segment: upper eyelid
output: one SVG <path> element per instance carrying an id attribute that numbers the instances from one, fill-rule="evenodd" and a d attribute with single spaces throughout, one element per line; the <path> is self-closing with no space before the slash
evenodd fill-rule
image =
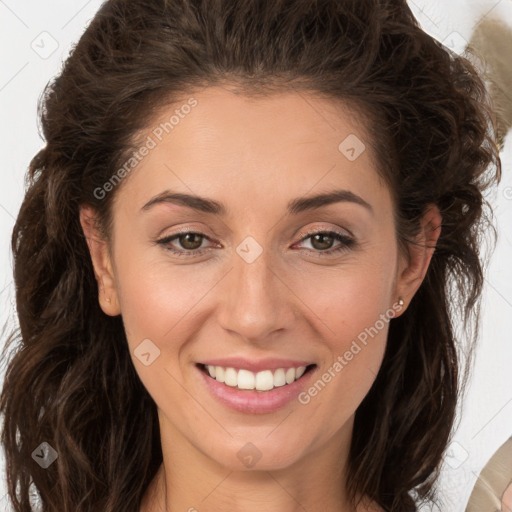
<path id="1" fill-rule="evenodd" d="M 313 228 L 310 230 L 301 231 L 299 236 L 301 237 L 300 240 L 301 242 L 305 238 L 307 238 L 316 234 L 323 233 L 333 233 L 349 238 L 355 239 L 354 235 L 349 231 L 345 228 L 346 233 L 343 232 L 343 230 L 334 228 Z"/>

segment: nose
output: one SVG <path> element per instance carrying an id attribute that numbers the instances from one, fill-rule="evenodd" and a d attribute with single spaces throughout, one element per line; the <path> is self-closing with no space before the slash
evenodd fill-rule
<path id="1" fill-rule="evenodd" d="M 223 282 L 218 313 L 218 320 L 222 328 L 235 334 L 245 341 L 255 344 L 264 344 L 270 340 L 271 336 L 279 331 L 290 329 L 296 320 L 296 299 L 288 283 L 282 266 L 276 264 L 276 260 L 269 251 L 264 250 L 254 261 L 244 258 L 237 253 L 233 254 L 233 268 Z"/>

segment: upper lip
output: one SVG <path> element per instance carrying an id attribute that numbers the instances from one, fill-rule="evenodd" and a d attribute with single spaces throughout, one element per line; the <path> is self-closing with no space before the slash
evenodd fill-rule
<path id="1" fill-rule="evenodd" d="M 308 366 L 314 363 L 310 361 L 299 361 L 290 359 L 270 358 L 259 360 L 251 360 L 238 357 L 240 358 L 235 358 L 213 359 L 201 362 L 200 364 L 214 366 L 229 367 L 237 369 L 245 369 L 253 372 L 257 372 L 265 370 L 273 370 L 281 368 L 298 368 L 302 366 Z"/>

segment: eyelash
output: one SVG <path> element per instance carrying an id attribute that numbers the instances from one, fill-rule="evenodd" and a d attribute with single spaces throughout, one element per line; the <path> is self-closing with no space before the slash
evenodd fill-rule
<path id="1" fill-rule="evenodd" d="M 335 231 L 322 230 L 305 233 L 299 242 L 303 242 L 314 235 L 321 234 L 331 236 L 342 244 L 338 247 L 333 249 L 328 249 L 324 251 L 311 249 L 307 251 L 318 253 L 318 257 L 326 257 L 336 253 L 348 250 L 356 245 L 356 241 L 352 238 L 344 234 Z M 202 255 L 206 249 L 185 250 L 178 250 L 169 246 L 169 243 L 183 235 L 188 234 L 193 234 L 201 236 L 205 239 L 210 240 L 207 236 L 199 232 L 185 230 L 163 238 L 156 241 L 157 244 L 163 245 L 165 249 L 179 257 L 192 257 Z"/>

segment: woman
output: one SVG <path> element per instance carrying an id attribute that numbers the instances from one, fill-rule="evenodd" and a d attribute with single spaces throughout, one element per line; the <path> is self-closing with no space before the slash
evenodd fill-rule
<path id="1" fill-rule="evenodd" d="M 449 438 L 458 396 L 460 368 L 453 322 L 461 315 L 473 340 L 483 278 L 480 242 L 492 216 L 482 192 L 500 178 L 500 165 L 485 87 L 470 62 L 453 54 L 420 29 L 405 1 L 337 1 L 111 0 L 102 6 L 45 95 L 41 116 L 47 145 L 31 162 L 28 189 L 13 232 L 17 297 L 21 345 L 9 364 L 1 400 L 10 497 L 17 511 L 30 510 L 31 483 L 48 511 L 211 511 L 230 510 L 415 511 L 421 502 L 433 498 L 433 486 Z"/>

